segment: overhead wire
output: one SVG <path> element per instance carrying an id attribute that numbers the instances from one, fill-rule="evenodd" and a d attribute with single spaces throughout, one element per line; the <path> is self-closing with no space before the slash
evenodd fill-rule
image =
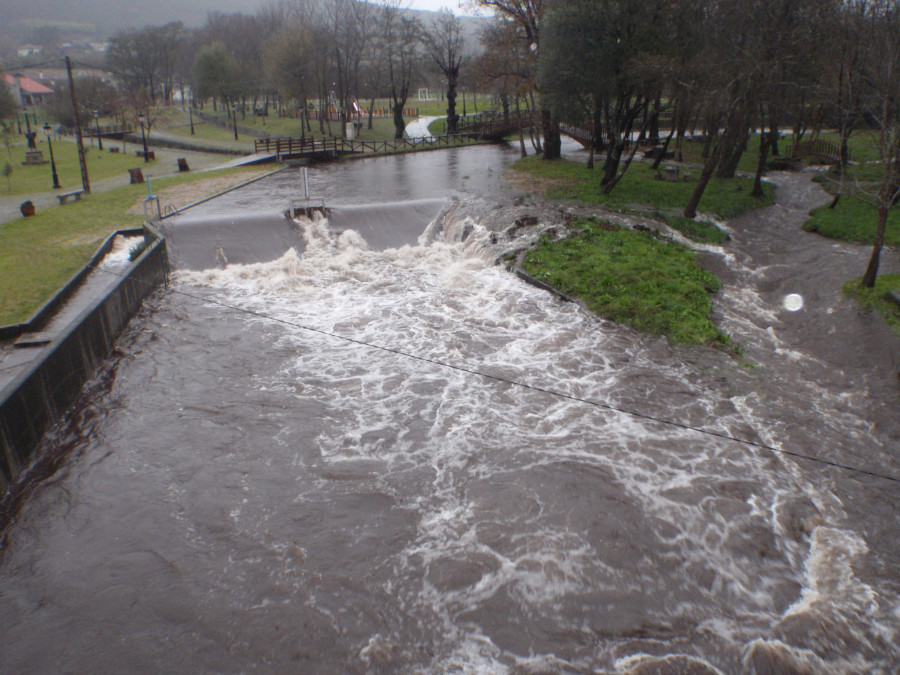
<path id="1" fill-rule="evenodd" d="M 170 288 L 169 292 L 196 301 L 221 307 L 233 311 L 290 327 L 356 345 L 393 354 L 405 358 L 476 376 L 508 385 L 624 415 L 703 435 L 794 458 L 808 461 L 853 473 L 881 479 L 900 484 L 900 478 L 887 474 L 774 446 L 763 442 L 739 437 L 723 432 L 712 430 L 603 402 L 582 397 L 493 374 L 471 367 L 452 363 L 336 333 L 272 315 L 267 313 L 235 305 L 213 298 L 192 294 L 183 290 Z M 124 274 L 93 265 L 94 270 L 122 278 Z"/>

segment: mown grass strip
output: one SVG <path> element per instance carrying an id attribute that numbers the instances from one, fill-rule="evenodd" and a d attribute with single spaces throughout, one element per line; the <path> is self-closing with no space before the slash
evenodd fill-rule
<path id="1" fill-rule="evenodd" d="M 143 216 L 129 213 L 130 208 L 141 202 L 147 193 L 147 185 L 135 184 L 113 190 L 88 195 L 81 201 L 40 210 L 35 216 L 19 219 L 0 225 L 0 325 L 14 324 L 26 320 L 88 261 L 103 240 L 116 230 L 137 226 L 144 220 Z M 235 185 L 241 181 L 247 169 L 232 169 L 224 171 L 179 175 L 152 181 L 155 191 L 174 185 L 212 177 L 235 174 Z"/>

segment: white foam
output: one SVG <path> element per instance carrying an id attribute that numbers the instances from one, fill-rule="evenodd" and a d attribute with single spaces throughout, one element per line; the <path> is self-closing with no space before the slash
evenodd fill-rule
<path id="1" fill-rule="evenodd" d="M 493 266 L 481 253 L 490 232 L 462 218 L 429 244 L 375 252 L 349 232 L 335 238 L 320 219 L 302 223 L 308 247 L 302 256 L 290 251 L 276 262 L 178 274 L 181 282 L 212 287 L 220 300 L 287 322 L 274 326 L 256 315 L 247 319 L 298 356 L 281 371 L 258 385 L 286 389 L 298 383 L 336 417 L 314 441 L 324 464 L 369 459 L 383 462 L 387 476 L 381 489 L 390 492 L 390 475 L 410 470 L 421 484 L 411 505 L 417 516 L 416 537 L 396 557 L 390 591 L 406 611 L 433 618 L 455 646 L 447 662 L 469 672 L 505 672 L 497 660 L 499 650 L 477 625 L 461 626 L 457 618 L 503 594 L 525 613 L 544 614 L 560 624 L 582 622 L 569 603 L 590 593 L 659 591 L 660 612 L 692 613 L 686 600 L 664 597 L 665 582 L 651 569 L 645 574 L 609 562 L 602 547 L 588 540 L 586 531 L 564 527 L 555 519 L 560 506 L 527 482 L 508 494 L 535 512 L 511 525 L 512 538 L 487 538 L 484 531 L 494 524 L 491 510 L 468 493 L 478 480 L 496 482 L 569 463 L 601 472 L 617 500 L 630 505 L 653 526 L 678 564 L 710 571 L 711 595 L 741 621 L 728 639 L 743 641 L 754 629 L 765 630 L 780 616 L 773 599 L 784 580 L 811 579 L 788 615 L 819 603 L 826 589 L 831 602 L 864 609 L 872 594 L 856 582 L 842 588 L 829 570 L 826 552 L 839 552 L 839 577 L 866 548 L 863 540 L 831 526 L 822 529 L 808 563 L 795 546 L 763 566 L 746 552 L 746 538 L 773 532 L 772 509 L 794 480 L 806 486 L 800 471 L 785 475 L 768 461 L 772 455 L 732 442 L 475 375 L 479 372 L 611 406 L 702 425 L 723 434 L 751 426 L 771 445 L 777 437 L 757 411 L 762 404 L 751 396 L 728 398 L 731 389 L 718 390 L 673 356 L 665 343 L 598 320 Z M 478 570 L 462 587 L 445 587 L 428 579 L 427 572 L 446 561 L 480 561 Z M 776 318 L 753 290 L 736 291 L 730 301 L 746 304 L 757 317 Z M 719 494 L 721 484 L 743 482 L 754 492 L 744 499 Z M 391 643 L 378 634 L 359 654 L 366 663 Z M 823 520 L 828 526 L 836 511 L 823 508 Z M 776 349 L 782 348 L 774 329 L 769 336 Z M 467 230 L 465 243 L 452 244 Z"/>

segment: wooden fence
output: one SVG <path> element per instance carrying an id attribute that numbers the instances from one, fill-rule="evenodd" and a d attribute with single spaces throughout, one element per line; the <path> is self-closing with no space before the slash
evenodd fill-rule
<path id="1" fill-rule="evenodd" d="M 277 138 L 255 139 L 255 153 L 273 153 L 279 156 L 288 156 L 311 155 L 325 152 L 360 153 L 380 153 L 402 151 L 412 151 L 457 146 L 472 141 L 471 136 L 466 134 L 436 136 L 425 138 L 378 140 L 352 140 L 336 138 L 330 139 L 295 138 Z"/>
<path id="2" fill-rule="evenodd" d="M 835 143 L 819 139 L 811 141 L 803 141 L 786 147 L 784 156 L 794 159 L 799 159 L 805 157 L 814 157 L 835 163 L 840 163 L 841 157 L 840 146 Z M 847 159 L 849 160 L 849 150 Z"/>

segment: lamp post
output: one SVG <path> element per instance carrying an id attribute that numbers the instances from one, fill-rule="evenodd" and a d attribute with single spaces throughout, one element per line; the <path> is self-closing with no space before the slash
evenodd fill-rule
<path id="1" fill-rule="evenodd" d="M 51 161 L 51 165 L 53 184 L 53 188 L 61 188 L 58 177 L 55 162 L 52 146 L 51 133 L 51 128 L 48 122 L 43 125 L 43 126 L 47 139 Z"/>
<path id="2" fill-rule="evenodd" d="M 236 106 L 232 106 L 232 116 L 234 132 L 234 138 L 236 142 L 238 139 L 238 134 L 236 120 Z"/>
<path id="3" fill-rule="evenodd" d="M 144 114 L 139 112 L 138 117 L 141 128 L 142 134 L 142 139 L 144 159 L 145 163 L 149 162 L 149 159 L 144 126 Z"/>
<path id="4" fill-rule="evenodd" d="M 102 139 L 100 131 L 99 122 L 99 111 L 94 110 L 93 115 L 95 120 L 99 150 L 103 151 Z"/>

